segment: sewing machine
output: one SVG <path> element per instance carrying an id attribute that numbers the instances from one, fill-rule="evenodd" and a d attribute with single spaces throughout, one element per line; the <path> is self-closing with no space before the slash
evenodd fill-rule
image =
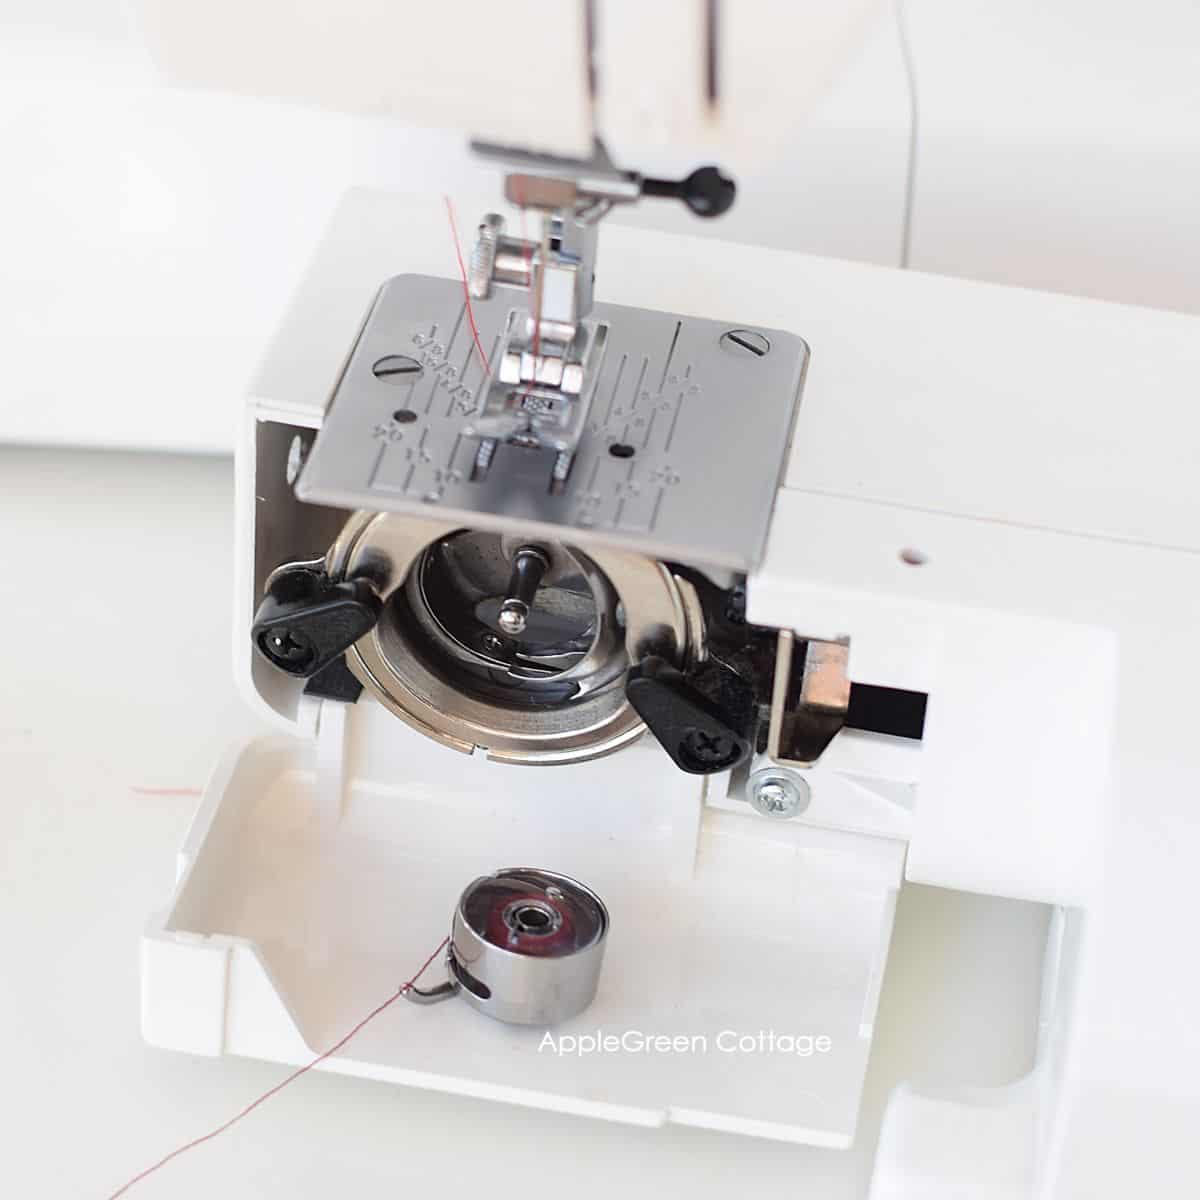
<path id="1" fill-rule="evenodd" d="M 650 1126 L 668 1121 L 837 1149 L 852 1144 L 900 886 L 907 880 L 1048 905 L 1039 1046 L 1030 1076 L 986 1095 L 894 1093 L 876 1159 L 872 1196 L 1087 1194 L 1129 1092 L 1172 1110 L 1171 1064 L 1196 1052 L 1190 1007 L 1199 982 L 1160 918 L 1196 892 L 1171 857 L 1187 845 L 1197 773 L 1182 696 L 1199 659 L 1194 487 L 1159 432 L 1193 420 L 1183 398 L 1197 354 L 1188 320 L 1165 318 L 1129 348 L 1121 308 L 807 260 L 760 249 L 604 226 L 615 205 L 681 202 L 703 221 L 736 204 L 735 172 L 716 153 L 739 140 L 763 73 L 800 104 L 818 72 L 778 74 L 798 45 L 829 70 L 863 18 L 859 7 L 813 6 L 764 40 L 714 4 L 650 12 L 608 3 L 565 8 L 553 29 L 527 11 L 535 71 L 483 38 L 464 67 L 489 102 L 457 114 L 502 182 L 497 209 L 457 215 L 439 199 L 352 195 L 326 237 L 250 397 L 238 451 L 238 673 L 249 700 L 281 733 L 238 750 L 217 770 L 183 854 L 177 895 L 144 941 L 144 1032 L 158 1045 L 304 1061 L 327 1033 L 329 1016 L 371 1007 L 455 920 L 445 979 L 421 998 L 471 999 L 401 1012 L 328 1066 L 349 1072 Z M 561 933 L 560 876 L 595 898 L 582 977 L 506 974 L 462 949 L 490 920 L 472 921 L 463 888 L 505 866 L 554 872 L 502 897 L 499 941 Z M 347 69 L 314 83 L 324 103 L 376 105 L 379 73 Z M 681 139 L 711 152 L 684 173 L 647 175 L 633 156 Z M 249 54 L 220 61 L 261 88 L 300 86 L 303 52 L 266 70 Z M 413 269 L 369 278 L 381 247 L 402 245 Z M 169 41 L 193 69 L 205 52 L 180 17 Z M 836 368 L 811 411 L 805 381 L 825 353 Z M 491 101 L 514 70 L 529 87 L 510 109 Z M 443 97 L 405 78 L 389 103 Z M 548 1031 L 577 1054 L 545 1053 Z M 654 61 L 654 88 L 628 87 Z M 457 278 L 452 247 L 469 234 Z"/>

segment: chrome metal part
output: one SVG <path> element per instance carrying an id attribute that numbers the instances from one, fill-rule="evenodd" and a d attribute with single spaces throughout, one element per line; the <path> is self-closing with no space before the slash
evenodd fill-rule
<path id="1" fill-rule="evenodd" d="M 851 685 L 847 674 L 849 650 L 849 639 L 830 642 L 810 639 L 807 643 L 802 674 L 800 699 L 804 707 L 846 713 L 849 703 Z"/>
<path id="2" fill-rule="evenodd" d="M 591 316 L 608 330 L 603 360 L 581 383 L 593 398 L 572 452 L 525 447 L 489 437 L 475 442 L 466 431 L 478 425 L 487 380 L 472 338 L 461 283 L 421 276 L 400 276 L 384 284 L 362 330 L 295 488 L 299 499 L 351 509 L 398 512 L 475 529 L 488 529 L 582 545 L 592 554 L 600 543 L 704 569 L 753 570 L 761 560 L 777 491 L 788 455 L 808 354 L 800 338 L 779 330 L 757 330 L 772 345 L 770 354 L 729 353 L 719 340 L 737 324 L 596 303 Z M 473 302 L 475 320 L 495 377 L 501 368 L 500 347 L 511 318 L 524 309 L 525 292 L 493 281 L 490 298 Z M 375 377 L 371 367 L 387 355 L 413 356 L 424 369 L 401 384 Z M 547 384 L 505 383 L 506 403 L 522 404 Z"/>
<path id="3" fill-rule="evenodd" d="M 810 640 L 801 643 L 803 659 L 796 663 L 796 637 L 791 631 L 781 630 L 778 639 L 767 753 L 777 762 L 807 767 L 817 760 L 843 726 L 849 705 L 851 683 L 847 673 L 849 649 L 849 639 L 833 641 Z"/>
<path id="4" fill-rule="evenodd" d="M 756 331 L 741 329 L 734 329 L 723 334 L 721 338 L 721 346 L 727 351 L 736 355 L 751 355 L 755 357 L 763 357 L 770 352 L 770 342 L 766 337 Z"/>
<path id="5" fill-rule="evenodd" d="M 592 307 L 597 228 L 575 216 L 574 195 L 550 196 L 542 185 L 560 186 L 560 182 L 510 176 L 509 187 L 516 186 L 518 202 L 547 210 L 542 216 L 542 235 L 539 242 L 507 238 L 503 218 L 493 213 L 485 216 L 471 260 L 469 290 L 477 299 L 489 297 L 493 281 L 526 290 L 526 305 L 509 313 L 494 361 L 496 367 L 482 395 L 475 419 L 462 430 L 466 436 L 505 442 L 533 449 L 550 448 L 562 455 L 573 455 L 588 415 L 607 340 L 607 326 L 587 318 Z"/>
<path id="6" fill-rule="evenodd" d="M 461 986 L 455 978 L 450 978 L 431 988 L 423 988 L 413 985 L 407 988 L 403 994 L 410 1002 L 421 1005 L 432 1005 L 453 997 L 460 992 Z"/>
<path id="7" fill-rule="evenodd" d="M 506 1023 L 545 1026 L 558 1023 L 579 1014 L 591 1003 L 597 988 L 609 925 L 608 913 L 601 899 L 586 886 L 562 874 L 531 868 L 505 869 L 475 880 L 462 894 L 454 915 L 447 963 L 452 978 L 461 986 L 461 994 L 475 1009 Z"/>
<path id="8" fill-rule="evenodd" d="M 553 338 L 543 331 L 539 341 L 517 331 L 526 318 L 519 310 L 511 312 L 505 328 L 496 372 L 476 415 L 461 427 L 463 436 L 510 444 L 526 450 L 551 450 L 558 454 L 574 455 L 592 405 L 608 338 L 608 326 L 603 323 L 573 324 L 574 310 L 563 309 L 560 320 L 553 323 Z"/>
<path id="9" fill-rule="evenodd" d="M 485 215 L 478 229 L 477 238 L 471 257 L 468 274 L 468 285 L 471 296 L 480 300 L 488 296 L 505 225 L 504 218 L 498 214 L 490 213 Z"/>
<path id="10" fill-rule="evenodd" d="M 446 522 L 364 511 L 351 518 L 327 555 L 326 568 L 332 580 L 366 578 L 382 601 L 381 619 L 345 655 L 352 674 L 392 712 L 435 740 L 468 753 L 482 747 L 493 760 L 543 764 L 579 761 L 609 753 L 640 737 L 645 725 L 625 699 L 624 680 L 628 666 L 652 651 L 683 662 L 692 652 L 697 633 L 689 624 L 677 581 L 666 567 L 641 555 L 597 546 L 585 553 L 574 545 L 544 539 L 532 544 L 518 537 L 461 528 Z M 527 599 L 525 626 L 514 635 L 500 619 L 520 556 L 540 555 L 547 565 Z"/>
<path id="11" fill-rule="evenodd" d="M 789 819 L 799 815 L 807 809 L 811 800 L 811 792 L 808 782 L 793 772 L 769 766 L 754 773 L 747 780 L 746 791 L 747 799 L 753 808 L 762 815 L 774 819 Z"/>
<path id="12" fill-rule="evenodd" d="M 610 205 L 637 201 L 643 195 L 643 177 L 636 172 L 621 169 L 614 164 L 601 142 L 596 140 L 592 154 L 587 160 L 555 155 L 478 141 L 471 142 L 473 152 L 510 170 L 506 178 L 506 195 L 512 202 L 523 206 L 550 209 L 589 209 L 601 201 Z"/>
<path id="13" fill-rule="evenodd" d="M 535 595 L 550 564 L 549 556 L 537 546 L 524 546 L 517 550 L 512 559 L 512 569 L 507 590 L 509 594 L 501 604 L 496 622 L 504 633 L 515 636 L 525 633 Z"/>

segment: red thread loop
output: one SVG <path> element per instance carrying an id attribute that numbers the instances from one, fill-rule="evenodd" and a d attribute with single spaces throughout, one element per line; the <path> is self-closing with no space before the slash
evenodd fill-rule
<path id="1" fill-rule="evenodd" d="M 115 1200 L 129 1191 L 132 1187 L 187 1151 L 213 1139 L 237 1123 L 294 1081 L 339 1051 L 366 1025 L 411 989 L 450 941 L 448 935 L 409 980 L 401 984 L 394 993 L 370 1012 L 337 1042 L 305 1065 L 298 1068 L 280 1082 L 258 1097 L 231 1118 L 213 1130 L 182 1145 L 133 1177 L 108 1196 L 106 1200 Z"/>

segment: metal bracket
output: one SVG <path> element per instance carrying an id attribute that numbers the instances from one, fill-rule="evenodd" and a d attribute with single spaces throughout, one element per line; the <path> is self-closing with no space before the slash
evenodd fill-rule
<path id="1" fill-rule="evenodd" d="M 768 743 L 769 757 L 780 764 L 808 767 L 814 764 L 844 725 L 850 698 L 850 681 L 847 674 L 849 639 L 830 641 L 809 640 L 804 643 L 804 656 L 797 680 L 794 670 L 796 636 L 789 630 L 781 630 L 778 639 Z"/>

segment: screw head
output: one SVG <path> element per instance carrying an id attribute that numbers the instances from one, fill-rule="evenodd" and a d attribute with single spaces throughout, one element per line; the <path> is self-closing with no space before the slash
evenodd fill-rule
<path id="1" fill-rule="evenodd" d="M 516 636 L 524 632 L 526 627 L 529 609 L 523 601 L 509 599 L 503 603 L 497 617 L 497 623 L 503 631 L 511 636 Z"/>
<path id="2" fill-rule="evenodd" d="M 375 377 L 385 382 L 396 384 L 410 384 L 424 371 L 420 361 L 407 355 L 389 355 L 380 359 L 373 364 L 372 370 Z"/>
<path id="3" fill-rule="evenodd" d="M 721 768 L 734 762 L 738 755 L 738 749 L 732 737 L 722 732 L 708 733 L 699 729 L 691 729 L 685 735 L 682 746 L 685 759 L 690 759 L 699 766 L 709 768 Z"/>
<path id="4" fill-rule="evenodd" d="M 294 484 L 303 465 L 306 455 L 306 449 L 303 438 L 297 433 L 290 443 L 285 469 L 286 482 L 289 486 Z"/>
<path id="5" fill-rule="evenodd" d="M 792 772 L 774 768 L 767 768 L 754 773 L 747 783 L 747 797 L 752 807 L 761 815 L 775 819 L 789 819 L 806 811 L 811 799 L 811 791 L 808 782 Z"/>
<path id="6" fill-rule="evenodd" d="M 261 644 L 264 651 L 272 661 L 285 668 L 296 668 L 305 666 L 314 656 L 314 649 L 306 637 L 286 628 L 277 628 L 269 631 L 261 636 Z"/>
<path id="7" fill-rule="evenodd" d="M 720 337 L 720 346 L 727 352 L 746 358 L 763 358 L 770 352 L 770 342 L 764 335 L 752 330 L 739 328 L 727 331 Z"/>

